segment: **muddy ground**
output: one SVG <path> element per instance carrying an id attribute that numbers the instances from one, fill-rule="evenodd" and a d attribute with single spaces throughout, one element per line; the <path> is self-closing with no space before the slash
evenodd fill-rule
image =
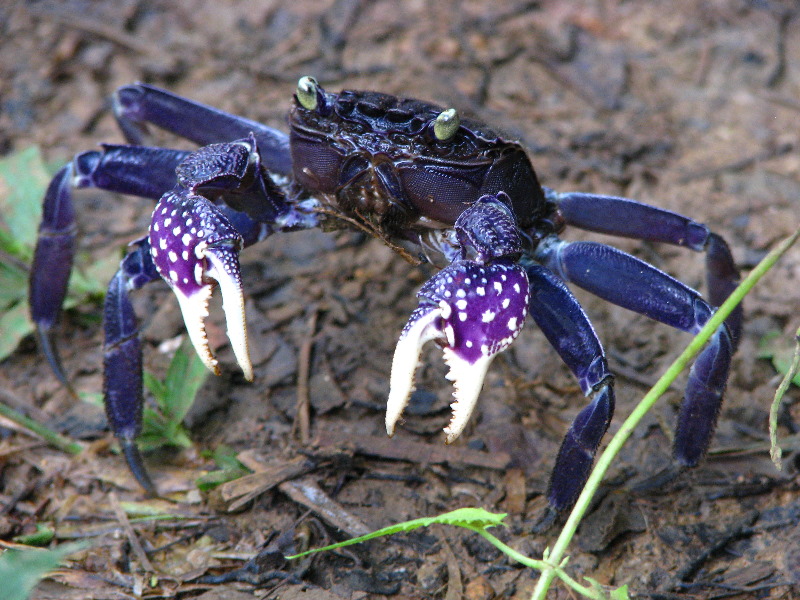
<path id="1" fill-rule="evenodd" d="M 559 440 L 585 400 L 571 375 L 532 323 L 491 369 L 477 413 L 458 444 L 443 446 L 450 388 L 438 349 L 426 350 L 414 408 L 394 440 L 386 440 L 382 413 L 397 335 L 416 304 L 414 293 L 433 271 L 411 267 L 378 241 L 348 231 L 334 235 L 311 232 L 276 237 L 242 256 L 257 378 L 244 382 L 225 343 L 219 310 L 214 313 L 211 337 L 220 344 L 223 376 L 209 379 L 189 420 L 196 448 L 148 456 L 151 471 L 168 502 L 150 504 L 185 518 L 166 522 L 124 522 L 120 503 L 145 500 L 111 445 L 101 410 L 69 397 L 27 339 L 0 371 L 4 398 L 50 426 L 85 440 L 91 449 L 75 459 L 2 422 L 0 429 L 0 539 L 6 542 L 44 522 L 55 527 L 57 543 L 86 536 L 95 543 L 37 588 L 34 598 L 471 598 L 528 598 L 537 574 L 513 564 L 476 536 L 438 527 L 286 565 L 281 558 L 284 542 L 315 546 L 395 522 L 471 505 L 510 513 L 502 539 L 533 557 L 553 543 L 559 527 L 533 530 L 546 508 L 543 494 Z M 329 88 L 368 88 L 435 101 L 488 121 L 528 146 L 542 182 L 550 187 L 629 196 L 689 215 L 726 237 L 745 272 L 800 222 L 800 29 L 796 2 L 733 0 L 530 2 L 318 1 L 236 2 L 128 0 L 112 3 L 43 0 L 0 5 L 0 152 L 39 145 L 48 161 L 64 161 L 102 141 L 123 142 L 105 102 L 115 87 L 138 79 L 281 128 L 298 77 L 311 73 Z M 790 444 L 780 473 L 769 461 L 766 440 L 768 405 L 778 382 L 772 364 L 757 357 L 759 342 L 772 331 L 789 339 L 800 323 L 800 251 L 794 249 L 746 300 L 747 322 L 710 455 L 700 467 L 672 478 L 652 476 L 672 472 L 670 441 L 682 383 L 669 391 L 633 436 L 609 474 L 608 485 L 572 543 L 569 570 L 648 598 L 791 598 L 800 592 L 800 499 L 796 454 Z M 686 335 L 578 292 L 617 373 L 617 412 L 612 432 L 690 338 Z M 88 191 L 77 195 L 81 251 L 100 260 L 146 230 L 151 202 Z M 65 367 L 79 392 L 100 391 L 101 340 L 96 303 L 65 315 L 59 333 Z M 177 303 L 160 284 L 139 294 L 147 369 L 163 374 L 168 358 L 159 348 L 183 333 Z M 193 480 L 215 466 L 201 451 L 230 445 L 262 477 L 228 496 L 199 494 Z M 680 249 L 570 231 L 566 238 L 609 241 L 702 289 L 703 257 Z M 312 406 L 309 441 L 302 440 L 295 425 L 296 397 L 306 389 Z M 800 417 L 797 387 L 788 393 L 781 434 L 795 433 Z M 338 525 L 308 502 L 312 482 L 327 494 Z M 154 133 L 153 143 L 186 146 L 166 134 Z M 556 585 L 549 597 L 571 598 L 567 589 Z M 228 576 L 229 582 L 211 583 L 207 576 Z"/>

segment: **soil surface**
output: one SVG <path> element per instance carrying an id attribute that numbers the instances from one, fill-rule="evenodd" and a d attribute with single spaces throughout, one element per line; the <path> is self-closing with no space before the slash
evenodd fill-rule
<path id="1" fill-rule="evenodd" d="M 148 500 L 129 475 L 97 406 L 72 400 L 28 340 L 1 366 L 2 399 L 55 429 L 86 442 L 89 450 L 76 458 L 53 449 L 6 421 L 0 422 L 0 545 L 44 522 L 56 529 L 56 543 L 85 538 L 93 543 L 35 589 L 34 598 L 448 598 L 528 598 L 537 578 L 472 533 L 437 527 L 288 563 L 281 558 L 289 548 L 315 547 L 400 521 L 473 505 L 509 514 L 501 539 L 534 558 L 555 542 L 561 523 L 543 524 L 546 484 L 561 437 L 586 400 L 571 374 L 532 323 L 492 366 L 472 423 L 454 446 L 442 444 L 451 390 L 439 349 L 426 348 L 413 404 L 399 433 L 389 441 L 383 423 L 392 353 L 400 330 L 416 305 L 415 292 L 434 271 L 411 266 L 378 241 L 351 231 L 330 235 L 315 231 L 274 237 L 242 255 L 256 377 L 245 383 L 225 342 L 220 307 L 212 309 L 211 336 L 221 357 L 222 377 L 209 377 L 188 420 L 195 448 L 148 454 L 148 464 L 164 500 Z M 48 161 L 63 162 L 100 142 L 123 143 L 106 101 L 117 86 L 140 80 L 282 129 L 298 77 L 312 74 L 329 89 L 371 89 L 438 102 L 489 122 L 528 147 L 540 178 L 548 187 L 627 196 L 688 215 L 725 237 L 745 273 L 800 222 L 800 23 L 795 2 L 728 0 L 529 2 L 262 1 L 4 1 L 0 14 L 0 152 L 40 146 Z M 789 341 L 800 323 L 800 251 L 795 247 L 747 298 L 745 327 L 709 457 L 698 468 L 680 473 L 671 459 L 670 439 L 685 377 L 661 400 L 628 442 L 570 548 L 569 572 L 649 598 L 791 598 L 800 593 L 800 505 L 796 444 L 787 443 L 781 473 L 769 461 L 766 418 L 779 379 L 770 361 L 759 358 L 759 343 L 772 332 Z M 577 291 L 617 374 L 617 413 L 607 439 L 689 340 L 689 336 Z M 87 191 L 76 194 L 81 252 L 99 261 L 145 232 L 152 202 Z M 101 392 L 102 343 L 97 303 L 66 313 L 58 335 L 66 371 L 79 392 Z M 135 296 L 143 322 L 146 369 L 163 375 L 183 326 L 177 304 L 165 285 L 153 285 Z M 568 231 L 564 237 L 610 242 L 703 290 L 703 256 L 678 248 Z M 199 492 L 194 480 L 216 466 L 206 453 L 225 443 L 256 474 L 208 494 Z M 800 419 L 800 392 L 792 388 L 781 416 L 781 436 L 796 433 Z M 168 521 L 125 519 L 127 501 L 182 516 Z M 307 441 L 295 419 L 298 396 L 310 398 L 311 418 Z M 152 144 L 191 147 L 165 133 L 153 131 Z M 556 584 L 550 598 L 575 597 Z"/>

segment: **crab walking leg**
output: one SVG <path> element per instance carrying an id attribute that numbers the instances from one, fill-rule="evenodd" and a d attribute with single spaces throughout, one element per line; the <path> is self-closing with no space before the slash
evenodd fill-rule
<path id="1" fill-rule="evenodd" d="M 291 173 L 291 161 L 288 135 L 258 122 L 224 112 L 216 108 L 192 101 L 159 88 L 140 83 L 117 88 L 113 98 L 114 112 L 119 126 L 130 143 L 142 144 L 146 136 L 145 124 L 149 123 L 201 145 L 223 142 L 248 136 L 252 132 L 266 156 L 265 162 L 270 171 L 286 176 Z"/>
<path id="2" fill-rule="evenodd" d="M 550 505 L 557 510 L 565 510 L 573 504 L 588 478 L 595 454 L 613 416 L 615 401 L 612 376 L 601 345 L 590 322 L 578 302 L 563 282 L 547 269 L 539 265 L 530 265 L 526 270 L 530 283 L 530 314 L 565 363 L 575 375 L 585 395 L 592 397 L 590 404 L 583 409 L 574 420 L 561 445 L 552 474 L 547 495 Z"/>
<path id="3" fill-rule="evenodd" d="M 122 260 L 120 268 L 109 284 L 104 306 L 104 399 L 107 416 L 112 429 L 119 441 L 125 457 L 131 471 L 141 486 L 149 493 L 155 495 L 156 490 L 145 468 L 135 440 L 141 431 L 143 402 L 142 397 L 142 353 L 138 321 L 129 297 L 130 292 L 160 278 L 151 257 L 149 241 L 145 238 L 136 243 L 135 249 Z"/>
<path id="4" fill-rule="evenodd" d="M 557 193 L 547 188 L 546 193 L 548 199 L 556 203 L 567 224 L 593 231 L 624 237 L 667 243 L 706 252 L 706 272 L 710 303 L 713 307 L 721 305 L 738 284 L 739 275 L 730 250 L 724 239 L 710 231 L 706 225 L 694 221 L 680 214 L 625 198 L 581 193 Z M 740 339 L 743 317 L 741 304 L 731 314 L 726 320 L 735 347 Z"/>
<path id="5" fill-rule="evenodd" d="M 695 291 L 649 264 L 612 247 L 592 242 L 563 242 L 551 237 L 537 248 L 536 258 L 561 277 L 613 303 L 642 314 L 683 331 L 695 334 L 703 327 L 713 313 L 713 308 Z M 723 324 L 715 333 L 709 343 L 692 365 L 678 421 L 674 443 L 674 455 L 685 466 L 696 466 L 707 449 L 714 431 L 729 373 L 734 344 L 727 326 Z"/>
<path id="6" fill-rule="evenodd" d="M 101 151 L 91 151 L 76 155 L 70 163 L 61 168 L 49 185 L 43 203 L 43 212 L 29 282 L 29 294 L 32 319 L 36 326 L 39 347 L 62 384 L 70 387 L 50 333 L 60 314 L 66 294 L 75 251 L 75 213 L 72 200 L 72 189 L 94 188 L 156 199 L 173 186 L 175 167 L 190 153 L 183 151 L 161 148 L 103 145 Z"/>

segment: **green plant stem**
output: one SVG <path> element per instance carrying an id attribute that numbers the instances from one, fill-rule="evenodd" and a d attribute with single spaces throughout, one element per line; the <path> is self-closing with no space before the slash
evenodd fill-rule
<path id="1" fill-rule="evenodd" d="M 587 587 L 583 586 L 569 576 L 560 566 L 548 563 L 547 561 L 532 559 L 518 552 L 484 529 L 467 527 L 482 536 L 499 550 L 514 560 L 528 567 L 542 572 L 548 569 L 550 569 L 571 588 L 584 596 L 598 600 L 604 600 L 595 591 Z"/>
<path id="2" fill-rule="evenodd" d="M 800 237 L 800 228 L 793 235 L 783 241 L 760 262 L 733 292 L 653 387 L 644 397 L 611 440 L 600 457 L 549 555 L 548 561 L 530 600 L 544 600 L 553 579 L 557 574 L 553 565 L 560 564 L 570 542 L 594 495 L 613 460 L 632 433 L 635 427 L 707 342 L 716 330 L 750 290 L 772 267 L 777 261 Z"/>
<path id="3" fill-rule="evenodd" d="M 77 455 L 83 451 L 83 446 L 79 443 L 71 440 L 55 432 L 4 404 L 0 402 L 0 415 L 8 419 L 41 437 L 51 445 L 67 453 Z"/>
<path id="4" fill-rule="evenodd" d="M 782 469 L 781 458 L 782 460 L 782 450 L 778 444 L 777 432 L 778 422 L 778 415 L 783 397 L 793 381 L 795 376 L 800 368 L 800 327 L 795 334 L 795 348 L 792 362 L 784 377 L 776 391 L 770 410 L 769 419 L 770 449 L 771 460 L 779 471 Z"/>

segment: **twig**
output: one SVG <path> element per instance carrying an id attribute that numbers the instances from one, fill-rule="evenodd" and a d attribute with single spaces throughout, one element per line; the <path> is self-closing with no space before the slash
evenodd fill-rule
<path id="1" fill-rule="evenodd" d="M 142 567 L 146 572 L 151 573 L 156 572 L 152 564 L 149 560 L 126 514 L 121 506 L 118 498 L 115 492 L 111 491 L 109 495 L 110 503 L 116 517 L 126 534 L 133 550 L 140 562 Z"/>
<path id="2" fill-rule="evenodd" d="M 109 25 L 92 18 L 83 13 L 78 17 L 53 8 L 45 8 L 41 6 L 28 4 L 26 8 L 29 13 L 36 17 L 53 20 L 71 28 L 106 39 L 122 47 L 144 55 L 153 57 L 158 56 L 156 47 L 146 43 Z"/>
<path id="3" fill-rule="evenodd" d="M 794 150 L 794 145 L 791 143 L 784 143 L 774 148 L 768 149 L 748 157 L 743 158 L 720 166 L 705 168 L 685 174 L 678 179 L 678 182 L 682 184 L 695 180 L 711 177 L 727 172 L 735 172 L 743 170 L 757 163 L 773 159 L 788 154 Z"/>
<path id="4" fill-rule="evenodd" d="M 297 391 L 296 414 L 294 428 L 299 434 L 300 440 L 303 445 L 307 445 L 310 439 L 310 411 L 309 380 L 311 357 L 318 316 L 318 309 L 313 307 L 309 318 L 307 334 L 300 349 L 298 360 L 298 376 Z"/>

